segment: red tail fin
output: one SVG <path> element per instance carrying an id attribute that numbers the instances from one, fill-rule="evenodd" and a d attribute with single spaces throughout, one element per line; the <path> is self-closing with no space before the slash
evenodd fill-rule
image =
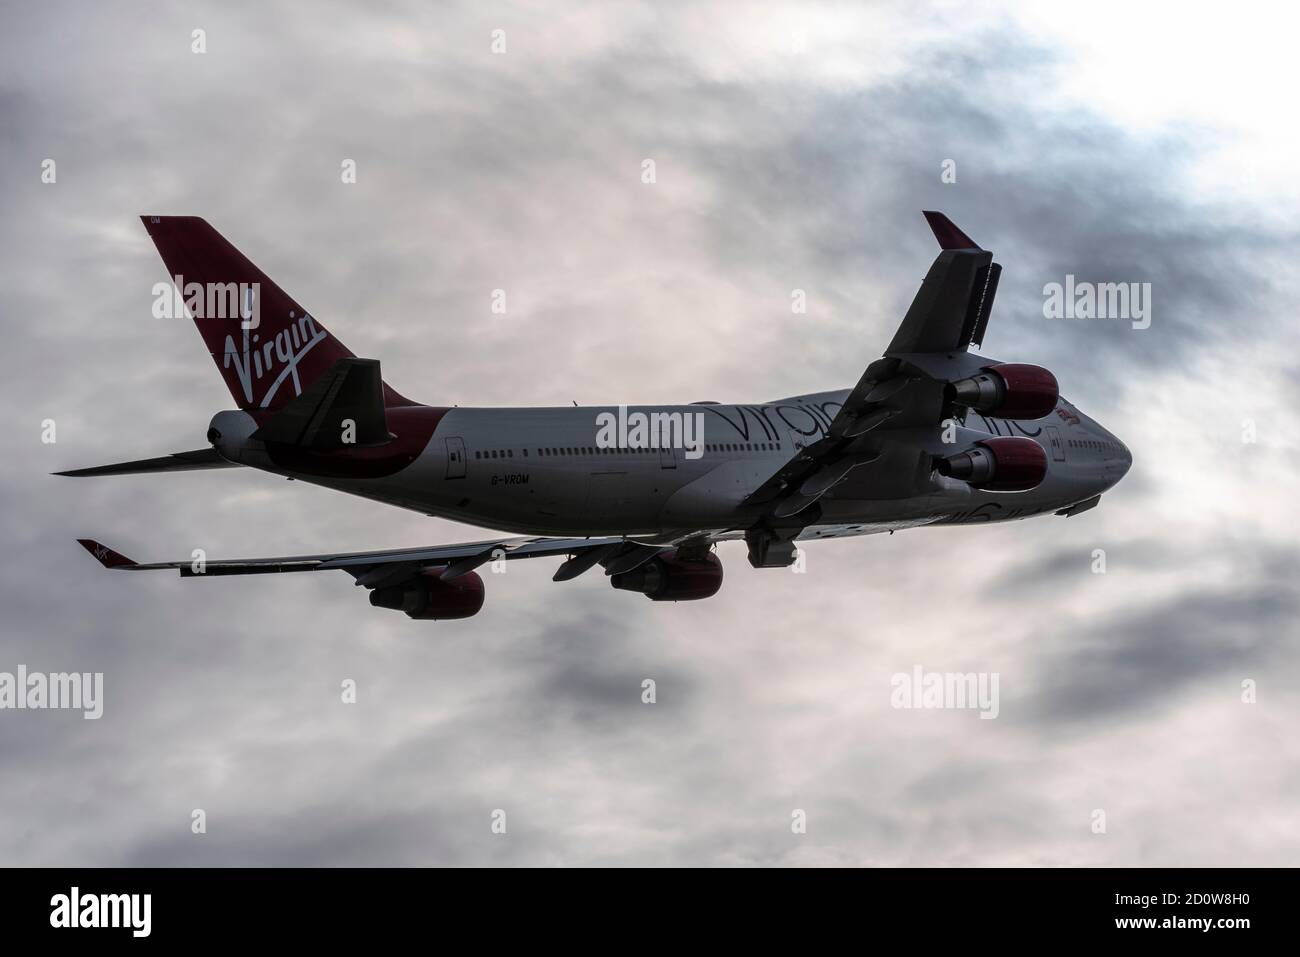
<path id="1" fill-rule="evenodd" d="M 305 310 L 204 220 L 198 217 L 142 216 L 142 221 L 160 253 L 181 299 L 194 320 L 230 391 L 241 409 L 277 409 L 303 392 L 317 378 L 352 353 Z M 385 387 L 387 404 L 405 404 L 405 400 Z"/>

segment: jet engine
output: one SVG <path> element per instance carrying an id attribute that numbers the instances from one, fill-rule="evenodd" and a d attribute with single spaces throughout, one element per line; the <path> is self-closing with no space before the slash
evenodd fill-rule
<path id="1" fill-rule="evenodd" d="M 1045 417 L 1055 408 L 1059 397 L 1058 383 L 1053 373 L 1042 367 L 1026 364 L 1006 363 L 989 367 L 970 377 L 949 383 L 950 400 L 979 412 L 1007 419 L 1031 420 Z"/>
<path id="2" fill-rule="evenodd" d="M 711 552 L 698 559 L 684 559 L 673 550 L 666 550 L 631 570 L 611 576 L 611 584 L 617 589 L 640 592 L 654 601 L 689 601 L 711 597 L 720 589 L 723 578 L 723 567 L 718 557 Z"/>
<path id="3" fill-rule="evenodd" d="M 372 606 L 404 611 L 411 619 L 428 620 L 451 620 L 471 617 L 481 610 L 485 597 L 484 583 L 479 575 L 471 571 L 445 582 L 437 576 L 446 569 L 441 567 L 427 569 L 419 576 L 397 585 L 376 588 L 370 592 L 370 602 Z"/>
<path id="4" fill-rule="evenodd" d="M 1034 488 L 1042 482 L 1047 473 L 1047 456 L 1042 446 L 1032 439 L 1024 437 L 993 437 L 981 441 L 966 451 L 938 460 L 934 465 L 940 475 L 964 481 L 978 489 L 990 491 L 1026 491 Z"/>

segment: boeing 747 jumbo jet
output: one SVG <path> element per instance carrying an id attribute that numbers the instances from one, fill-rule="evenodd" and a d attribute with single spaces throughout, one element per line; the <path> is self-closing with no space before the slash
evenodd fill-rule
<path id="1" fill-rule="evenodd" d="M 1129 470 L 1132 455 L 1118 439 L 1060 396 L 1054 375 L 1040 366 L 995 361 L 968 351 L 982 343 L 1002 268 L 940 212 L 924 213 L 942 248 L 888 347 L 853 387 L 749 404 L 697 403 L 648 407 L 452 408 L 420 405 L 383 382 L 378 360 L 358 358 L 204 220 L 194 217 L 142 216 L 172 280 L 155 286 L 155 315 L 191 314 L 238 408 L 215 414 L 206 433 L 210 448 L 57 474 L 87 477 L 247 466 L 428 514 L 521 535 L 453 545 L 270 558 L 137 563 L 93 540 L 80 541 L 106 568 L 131 571 L 177 569 L 183 578 L 339 569 L 369 591 L 370 604 L 427 620 L 467 618 L 481 610 L 486 590 L 475 569 L 489 561 L 562 557 L 553 580 L 569 581 L 600 564 L 613 586 L 661 601 L 701 600 L 718 592 L 724 575 L 714 543 L 744 539 L 753 568 L 779 568 L 796 562 L 799 542 L 928 526 L 1009 521 L 1043 515 L 1072 516 L 1091 508 Z"/>

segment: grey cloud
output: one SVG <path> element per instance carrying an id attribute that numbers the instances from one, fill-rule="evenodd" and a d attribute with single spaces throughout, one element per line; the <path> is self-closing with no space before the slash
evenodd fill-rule
<path id="1" fill-rule="evenodd" d="M 1184 595 L 1124 614 L 1106 616 L 1070 639 L 1064 650 L 1044 654 L 1037 670 L 1038 685 L 1029 708 L 1036 719 L 1051 722 L 1109 722 L 1119 713 L 1173 706 L 1192 683 L 1214 678 L 1230 696 L 1239 693 L 1240 680 L 1271 670 L 1276 657 L 1288 647 L 1287 630 L 1297 611 L 1294 590 L 1284 583 L 1272 583 L 1226 593 Z"/>

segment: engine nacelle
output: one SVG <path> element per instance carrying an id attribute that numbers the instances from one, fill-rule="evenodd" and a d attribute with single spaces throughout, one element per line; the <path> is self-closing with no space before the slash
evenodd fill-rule
<path id="1" fill-rule="evenodd" d="M 370 592 L 370 602 L 372 606 L 404 611 L 411 619 L 428 620 L 451 620 L 471 617 L 481 611 L 485 598 L 485 586 L 480 576 L 472 570 L 446 582 L 438 577 L 444 568 L 428 568 L 418 577 L 398 585 L 376 588 Z"/>
<path id="2" fill-rule="evenodd" d="M 983 413 L 1007 419 L 1030 420 L 1041 418 L 1051 413 L 1059 400 L 1059 390 L 1056 378 L 1049 370 L 1035 365 L 1006 363 L 984 369 L 973 376 L 950 383 L 951 401 Z"/>
<path id="3" fill-rule="evenodd" d="M 611 584 L 617 589 L 640 592 L 654 601 L 687 601 L 707 598 L 717 593 L 723 581 L 723 567 L 718 557 L 711 552 L 700 559 L 683 560 L 674 550 L 667 550 L 629 571 L 611 576 Z"/>
<path id="4" fill-rule="evenodd" d="M 966 451 L 938 460 L 935 465 L 937 471 L 942 475 L 964 481 L 976 488 L 989 491 L 1026 491 L 1037 487 L 1046 476 L 1048 464 L 1045 449 L 1034 440 L 1026 437 L 994 437 L 981 441 Z"/>

